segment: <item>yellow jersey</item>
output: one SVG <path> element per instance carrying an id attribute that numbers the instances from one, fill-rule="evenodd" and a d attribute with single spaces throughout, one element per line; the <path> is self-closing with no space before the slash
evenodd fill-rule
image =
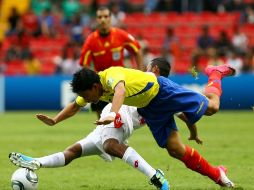
<path id="1" fill-rule="evenodd" d="M 102 85 L 103 90 L 104 90 L 103 94 L 100 98 L 100 100 L 108 102 L 112 102 L 114 94 L 114 89 L 117 84 L 122 81 L 125 83 L 125 98 L 124 103 L 125 105 L 134 106 L 139 108 L 147 106 L 150 102 L 157 94 L 159 90 L 159 85 L 156 76 L 152 73 L 144 72 L 137 70 L 127 68 L 119 67 L 110 67 L 110 68 L 98 73 L 100 77 L 100 81 Z M 82 97 L 77 97 L 76 102 L 78 105 L 83 106 L 86 104 Z"/>

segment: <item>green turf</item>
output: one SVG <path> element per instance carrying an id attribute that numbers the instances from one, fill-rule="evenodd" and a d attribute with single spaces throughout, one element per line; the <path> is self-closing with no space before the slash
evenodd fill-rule
<path id="1" fill-rule="evenodd" d="M 238 189 L 250 190 L 254 189 L 254 182 L 253 178 L 254 172 L 254 112 L 250 111 L 248 112 L 221 112 L 211 117 L 205 117 L 198 123 L 199 135 L 204 142 L 202 146 L 198 145 L 193 142 L 188 142 L 188 131 L 182 122 L 178 121 L 181 136 L 184 142 L 189 144 L 197 149 L 211 163 L 215 165 L 223 164 L 229 168 L 228 175 L 239 187 Z M 16 167 L 11 164 L 8 159 L 8 153 L 12 151 L 18 151 L 31 156 L 38 157 L 60 151 L 83 137 L 91 131 L 95 126 L 92 124 L 95 119 L 95 115 L 90 113 L 81 113 L 74 117 L 54 127 L 45 126 L 34 117 L 35 113 L 29 112 L 8 112 L 0 116 L 0 190 L 10 190 L 10 178 Z M 39 179 L 39 190 L 46 190 L 135 190 L 154 189 L 154 187 L 149 185 L 145 176 L 127 165 L 118 159 L 111 163 L 106 163 L 97 156 L 78 159 L 66 167 L 54 169 L 42 169 L 37 172 Z M 182 163 L 168 156 L 165 150 L 158 148 L 154 140 L 147 127 L 146 127 L 135 132 L 129 142 L 153 167 L 163 169 L 169 181 L 173 190 L 219 190 L 221 188 L 208 179 L 185 168 Z M 55 113 L 47 113 L 53 116 Z"/>

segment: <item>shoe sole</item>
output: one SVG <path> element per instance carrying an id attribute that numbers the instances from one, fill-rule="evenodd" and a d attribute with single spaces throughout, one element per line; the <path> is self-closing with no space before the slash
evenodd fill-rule
<path id="1" fill-rule="evenodd" d="M 227 65 L 227 66 L 230 70 L 231 68 L 232 74 L 228 76 L 234 76 L 236 73 L 235 67 L 234 69 L 232 66 Z"/>
<path id="2" fill-rule="evenodd" d="M 26 168 L 32 170 L 36 170 L 40 168 L 35 164 L 33 164 L 24 160 L 23 159 L 20 154 L 16 153 L 10 153 L 9 156 L 10 161 L 15 165 L 19 167 L 21 167 Z"/>

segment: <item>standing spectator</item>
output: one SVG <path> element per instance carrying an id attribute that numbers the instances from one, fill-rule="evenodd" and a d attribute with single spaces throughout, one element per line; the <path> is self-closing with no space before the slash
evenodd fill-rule
<path id="1" fill-rule="evenodd" d="M 246 56 L 244 56 L 243 64 L 241 72 L 243 73 L 247 73 L 252 72 L 254 73 L 254 48 L 250 49 L 247 53 Z"/>
<path id="2" fill-rule="evenodd" d="M 254 24 L 254 11 L 252 7 L 251 6 L 247 6 L 249 7 L 246 7 L 245 13 L 244 18 L 245 16 L 245 22 L 250 24 Z"/>
<path id="3" fill-rule="evenodd" d="M 30 44 L 30 39 L 25 30 L 21 30 L 19 31 L 18 31 L 17 35 L 14 36 L 9 40 L 10 46 L 7 51 L 5 55 L 5 62 L 19 62 L 23 59 L 27 58 L 30 52 L 29 46 Z"/>
<path id="4" fill-rule="evenodd" d="M 147 46 L 148 48 L 148 41 L 145 39 L 144 38 L 142 34 L 140 32 L 136 37 L 136 38 L 140 45 L 141 49 L 142 50 L 146 48 Z"/>
<path id="5" fill-rule="evenodd" d="M 144 11 L 146 14 L 150 14 L 156 7 L 158 2 L 158 0 L 145 0 Z"/>
<path id="6" fill-rule="evenodd" d="M 6 69 L 6 64 L 0 56 L 0 75 L 3 75 Z"/>
<path id="7" fill-rule="evenodd" d="M 148 66 L 151 61 L 155 58 L 155 55 L 151 52 L 149 47 L 147 45 L 143 50 L 143 61 L 146 67 L 147 66 Z"/>
<path id="8" fill-rule="evenodd" d="M 197 41 L 197 45 L 199 49 L 200 47 L 201 51 L 205 51 L 209 48 L 213 47 L 215 42 L 214 38 L 210 35 L 210 30 L 209 26 L 203 26 L 201 29 L 201 34 L 198 38 Z"/>
<path id="9" fill-rule="evenodd" d="M 42 33 L 41 32 L 39 24 L 39 20 L 35 13 L 34 13 L 32 9 L 29 9 L 22 17 L 22 22 L 24 30 L 29 34 L 27 35 L 34 36 L 38 36 Z"/>
<path id="10" fill-rule="evenodd" d="M 245 5 L 242 0 L 229 0 L 228 2 L 227 0 L 226 6 L 226 10 L 229 11 L 244 11 L 245 7 Z"/>
<path id="11" fill-rule="evenodd" d="M 73 42 L 69 42 L 63 49 L 62 53 L 62 57 L 57 57 L 55 60 L 55 64 L 57 64 L 57 73 L 60 73 L 66 75 L 71 75 L 75 73 L 75 72 L 81 68 L 79 64 L 78 54 L 77 51 L 75 51 L 77 44 Z"/>
<path id="12" fill-rule="evenodd" d="M 0 76 L 2 73 L 3 75 L 6 69 L 6 64 L 4 60 L 4 56 L 2 48 L 2 43 L 0 40 Z"/>
<path id="13" fill-rule="evenodd" d="M 7 63 L 11 62 L 20 61 L 22 57 L 21 53 L 21 49 L 18 45 L 17 43 L 11 43 L 9 48 L 7 50 L 5 56 L 5 60 L 3 60 Z"/>
<path id="14" fill-rule="evenodd" d="M 16 7 L 12 7 L 11 10 L 10 16 L 8 17 L 9 31 L 8 30 L 7 35 L 9 35 L 13 34 L 17 32 L 17 28 L 18 24 L 20 21 L 20 16 L 18 12 Z"/>
<path id="15" fill-rule="evenodd" d="M 51 2 L 48 0 L 32 0 L 32 9 L 38 17 L 39 16 L 40 16 L 44 10 L 49 9 L 51 9 Z"/>
<path id="16" fill-rule="evenodd" d="M 117 2 L 113 2 L 115 3 L 112 3 L 111 8 L 111 22 L 112 26 L 117 27 L 123 28 L 124 26 L 124 21 L 126 17 L 125 13 L 124 12 L 120 10 L 119 4 Z"/>
<path id="17" fill-rule="evenodd" d="M 89 27 L 90 23 L 91 25 L 91 20 L 90 16 L 86 7 L 82 7 L 82 9 L 80 15 L 81 19 L 80 17 L 81 21 L 81 23 L 83 27 Z"/>
<path id="18" fill-rule="evenodd" d="M 179 38 L 175 35 L 174 29 L 172 27 L 168 27 L 166 30 L 166 35 L 163 41 L 162 49 L 162 53 L 163 57 L 167 59 L 168 61 L 172 63 L 173 66 L 174 62 L 175 59 L 180 57 L 180 48 L 181 50 Z"/>
<path id="19" fill-rule="evenodd" d="M 200 60 L 204 59 L 207 60 L 207 56 L 209 49 L 214 48 L 215 44 L 215 40 L 210 34 L 209 26 L 205 26 L 207 25 L 203 26 L 202 26 L 201 30 L 201 34 L 198 36 L 197 41 L 197 46 L 192 53 L 192 65 L 196 67 L 198 70 L 202 70 L 203 66 L 200 65 L 204 65 L 199 62 L 203 62 Z"/>
<path id="20" fill-rule="evenodd" d="M 36 58 L 34 56 L 31 52 L 27 57 L 27 58 L 24 59 L 24 64 L 26 71 L 27 74 L 30 75 L 35 75 L 40 74 L 41 68 L 41 62 Z"/>
<path id="21" fill-rule="evenodd" d="M 62 5 L 64 17 L 64 23 L 66 24 L 70 24 L 70 23 L 75 15 L 78 14 L 81 9 L 80 3 L 76 0 L 65 0 Z"/>
<path id="22" fill-rule="evenodd" d="M 42 33 L 44 36 L 53 37 L 55 35 L 54 24 L 54 20 L 50 9 L 45 9 L 40 17 L 40 24 Z"/>
<path id="23" fill-rule="evenodd" d="M 172 0 L 158 0 L 158 2 L 155 9 L 157 11 L 163 12 L 167 12 L 173 9 L 174 1 Z"/>
<path id="24" fill-rule="evenodd" d="M 230 65 L 236 70 L 236 74 L 240 74 L 243 66 L 243 60 L 238 56 L 237 56 L 236 52 L 232 51 L 234 52 L 232 52 L 228 54 L 228 59 L 227 57 L 226 63 Z"/>
<path id="25" fill-rule="evenodd" d="M 215 42 L 215 48 L 217 49 L 219 57 L 220 56 L 224 56 L 229 52 L 232 50 L 232 44 L 230 39 L 226 31 L 222 30 L 223 31 L 220 31 L 218 39 Z"/>
<path id="26" fill-rule="evenodd" d="M 74 42 L 79 43 L 80 43 L 81 46 L 83 41 L 84 40 L 83 37 L 83 27 L 81 22 L 81 18 L 79 14 L 78 14 L 74 16 L 73 19 L 71 26 L 71 38 Z"/>
<path id="27" fill-rule="evenodd" d="M 232 43 L 235 50 L 237 54 L 245 54 L 247 50 L 248 46 L 248 41 L 247 37 L 244 33 L 240 31 L 240 27 L 239 26 L 235 26 L 234 29 L 234 31 L 232 39 Z"/>
<path id="28" fill-rule="evenodd" d="M 196 12 L 200 12 L 203 11 L 205 2 L 202 0 L 182 0 L 180 1 L 181 5 L 181 11 L 184 12 L 189 11 L 194 12 L 192 11 Z M 207 3 L 208 0 L 206 0 Z"/>
<path id="29" fill-rule="evenodd" d="M 30 48 L 30 37 L 26 31 L 27 30 L 20 30 L 17 35 L 17 43 L 21 51 L 21 58 L 24 59 L 28 57 L 31 51 Z"/>
<path id="30" fill-rule="evenodd" d="M 216 66 L 223 65 L 224 63 L 224 61 L 219 57 L 216 49 L 215 48 L 211 48 L 208 50 L 208 54 L 209 58 L 208 61 L 208 65 Z"/>
<path id="31" fill-rule="evenodd" d="M 85 42 L 83 46 L 80 61 L 81 66 L 90 66 L 93 61 L 94 67 L 97 72 L 102 71 L 112 66 L 124 66 L 124 49 L 127 49 L 130 53 L 134 55 L 137 65 L 139 69 L 144 70 L 142 59 L 142 53 L 140 50 L 140 46 L 137 40 L 133 36 L 126 32 L 118 28 L 111 27 L 111 13 L 109 9 L 105 7 L 101 7 L 96 11 L 97 30 L 90 34 Z M 98 119 L 102 109 L 108 104 L 104 102 L 100 102 L 100 103 L 92 105 L 92 110 L 97 112 Z"/>

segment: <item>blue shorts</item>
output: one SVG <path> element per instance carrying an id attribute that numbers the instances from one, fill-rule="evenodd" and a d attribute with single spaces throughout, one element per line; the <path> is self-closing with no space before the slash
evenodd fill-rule
<path id="1" fill-rule="evenodd" d="M 160 147 L 164 148 L 166 147 L 167 139 L 169 135 L 172 130 L 177 130 L 176 124 L 174 120 L 174 114 L 179 112 L 183 112 L 186 116 L 190 124 L 196 123 L 204 114 L 207 109 L 208 105 L 208 100 L 205 96 L 201 94 L 185 88 L 179 85 L 164 77 L 158 77 L 158 81 L 160 88 L 158 94 L 154 98 L 147 106 L 142 108 L 138 108 L 138 113 L 144 118 L 152 133 L 156 141 Z"/>

